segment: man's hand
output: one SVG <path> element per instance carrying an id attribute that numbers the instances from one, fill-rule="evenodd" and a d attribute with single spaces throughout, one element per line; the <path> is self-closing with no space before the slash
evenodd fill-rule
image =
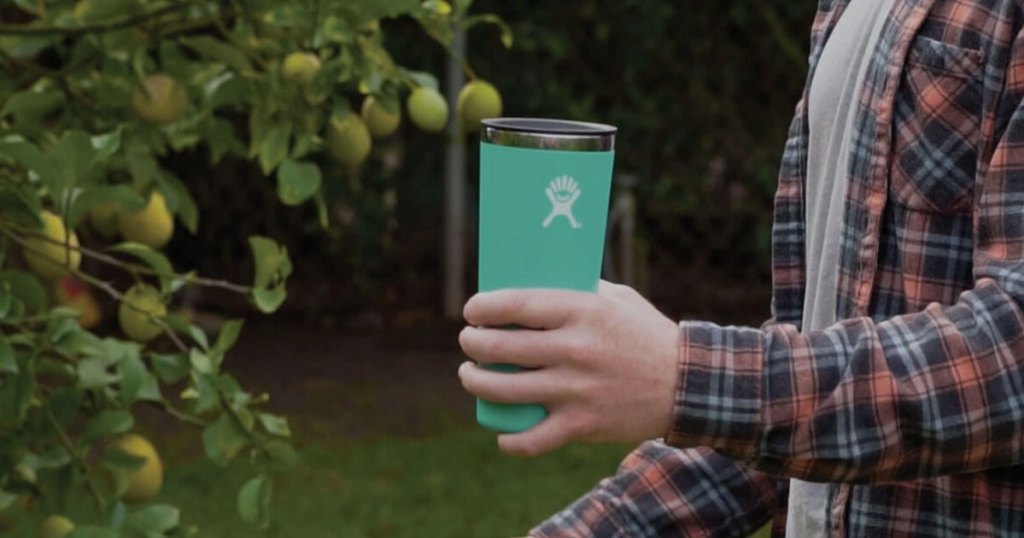
<path id="1" fill-rule="evenodd" d="M 482 364 L 511 363 L 528 369 L 514 374 L 488 371 L 471 362 L 462 364 L 458 372 L 465 389 L 484 400 L 508 403 L 540 403 L 546 407 L 550 417 L 525 433 L 499 435 L 499 446 L 504 452 L 520 455 L 535 455 L 550 451 L 572 440 L 595 442 L 639 442 L 664 435 L 671 422 L 677 374 L 678 327 L 631 288 L 602 281 L 597 294 L 556 290 L 506 290 L 477 294 L 465 304 L 464 315 L 469 325 L 460 333 L 460 344 L 467 355 Z M 511 325 L 525 328 L 513 330 L 495 328 Z"/>

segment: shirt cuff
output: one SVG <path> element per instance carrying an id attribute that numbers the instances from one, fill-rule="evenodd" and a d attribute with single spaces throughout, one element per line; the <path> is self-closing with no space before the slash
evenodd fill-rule
<path id="1" fill-rule="evenodd" d="M 533 538 L 589 538 L 596 536 L 611 538 L 629 538 L 634 535 L 630 532 L 637 527 L 625 513 L 617 496 L 609 491 L 596 489 L 530 531 L 529 536 Z"/>
<path id="2" fill-rule="evenodd" d="M 713 448 L 735 459 L 749 461 L 753 459 L 761 431 L 763 403 L 765 333 L 757 329 L 736 327 L 723 327 L 704 322 L 681 322 L 680 331 L 677 382 L 672 424 L 665 438 L 665 443 L 682 448 L 705 446 Z"/>

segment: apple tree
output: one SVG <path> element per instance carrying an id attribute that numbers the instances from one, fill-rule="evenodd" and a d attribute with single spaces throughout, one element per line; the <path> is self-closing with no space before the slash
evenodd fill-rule
<path id="1" fill-rule="evenodd" d="M 386 48 L 381 19 L 414 18 L 423 30 L 416 38 L 449 49 L 455 31 L 483 23 L 495 25 L 507 47 L 512 42 L 506 25 L 494 15 L 470 13 L 470 0 L 211 0 L 12 0 L 0 5 L 0 300 L 0 512 L 35 508 L 56 514 L 83 494 L 96 508 L 94 518 L 76 523 L 54 514 L 39 529 L 55 536 L 185 536 L 191 532 L 178 508 L 159 502 L 163 473 L 158 447 L 134 431 L 140 406 L 153 407 L 194 429 L 207 457 L 220 466 L 240 457 L 252 462 L 254 478 L 238 486 L 239 517 L 266 530 L 272 489 L 268 468 L 295 463 L 288 420 L 267 410 L 268 395 L 249 392 L 223 367 L 231 347 L 243 334 L 241 320 L 229 320 L 211 333 L 174 307 L 176 294 L 190 286 L 222 288 L 247 297 L 255 310 L 271 314 L 284 303 L 292 262 L 286 249 L 272 237 L 249 236 L 253 280 L 243 283 L 207 278 L 177 264 L 161 250 L 175 234 L 201 234 L 198 207 L 187 186 L 166 163 L 176 152 L 199 150 L 214 164 L 227 157 L 256 163 L 263 176 L 251 180 L 274 182 L 281 205 L 314 204 L 322 226 L 328 226 L 327 182 L 339 180 L 320 166 L 328 158 L 353 175 L 369 156 L 375 139 L 393 136 L 404 115 L 427 134 L 443 129 L 450 113 L 433 74 L 398 64 Z M 500 115 L 500 96 L 484 81 L 474 81 L 484 95 L 469 90 L 464 100 L 470 130 L 479 117 Z M 117 324 L 101 324 L 103 300 L 116 305 Z"/>

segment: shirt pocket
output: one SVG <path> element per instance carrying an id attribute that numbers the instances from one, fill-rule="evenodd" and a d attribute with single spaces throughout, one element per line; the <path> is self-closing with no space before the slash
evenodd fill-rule
<path id="1" fill-rule="evenodd" d="M 961 47 L 918 35 L 912 44 L 895 98 L 893 121 L 893 154 L 890 171 L 890 192 L 894 201 L 912 209 L 942 213 L 960 213 L 970 211 L 973 196 L 982 111 L 982 81 L 983 55 L 981 51 Z"/>

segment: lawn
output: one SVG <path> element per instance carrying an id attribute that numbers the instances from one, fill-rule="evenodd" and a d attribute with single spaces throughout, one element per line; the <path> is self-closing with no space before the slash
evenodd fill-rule
<path id="1" fill-rule="evenodd" d="M 280 538 L 467 537 L 511 537 L 524 535 L 529 528 L 589 489 L 598 479 L 613 472 L 629 447 L 573 445 L 537 459 L 516 459 L 499 454 L 492 434 L 474 428 L 418 439 L 384 439 L 326 446 L 311 445 L 300 449 L 301 464 L 275 477 L 272 505 L 272 526 L 264 536 Z M 241 462 L 222 470 L 203 460 L 169 462 L 164 490 L 155 501 L 179 505 L 185 524 L 197 526 L 199 538 L 262 536 L 258 531 L 240 521 L 234 508 L 237 489 L 249 476 L 249 467 Z M 89 505 L 82 501 L 68 510 L 73 519 L 90 520 Z M 13 536 L 31 536 L 32 520 L 18 521 Z"/>

